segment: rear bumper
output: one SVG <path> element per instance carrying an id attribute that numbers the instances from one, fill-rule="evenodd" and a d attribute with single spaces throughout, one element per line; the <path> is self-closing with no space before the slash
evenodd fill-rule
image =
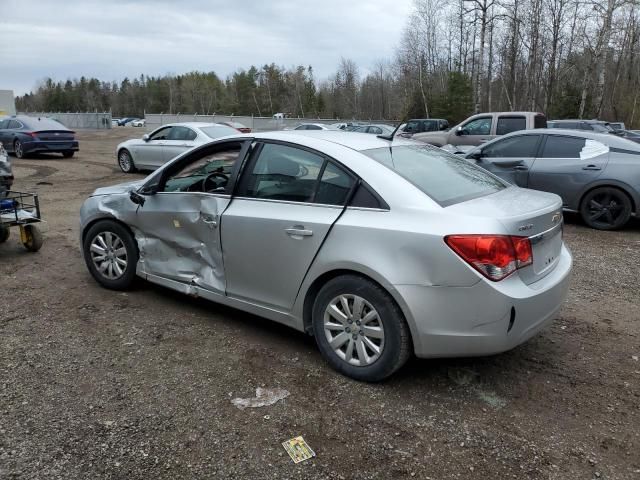
<path id="1" fill-rule="evenodd" d="M 567 297 L 573 258 L 567 248 L 563 245 L 559 261 L 554 271 L 535 283 L 527 285 L 516 274 L 500 282 L 494 283 L 483 280 L 470 287 L 430 287 L 414 285 L 396 285 L 395 287 L 405 304 L 405 310 L 412 331 L 415 352 L 418 357 L 454 357 L 488 355 L 507 351 L 525 342 L 552 322 Z"/>
<path id="2" fill-rule="evenodd" d="M 23 151 L 26 153 L 44 153 L 48 152 L 57 153 L 73 151 L 79 151 L 79 144 L 77 140 L 71 141 L 41 141 L 23 142 Z"/>

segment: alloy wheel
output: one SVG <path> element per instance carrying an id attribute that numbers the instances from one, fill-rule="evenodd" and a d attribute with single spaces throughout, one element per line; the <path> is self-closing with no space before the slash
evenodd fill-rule
<path id="1" fill-rule="evenodd" d="M 16 140 L 14 143 L 14 152 L 17 158 L 23 158 L 23 149 L 22 145 L 20 141 Z"/>
<path id="2" fill-rule="evenodd" d="M 620 198 L 614 193 L 608 191 L 594 196 L 588 203 L 588 209 L 589 221 L 595 224 L 601 224 L 605 226 L 610 226 L 615 225 L 620 216 L 624 214 L 624 204 L 621 198 Z"/>
<path id="3" fill-rule="evenodd" d="M 118 159 L 119 165 L 121 169 L 123 172 L 127 172 L 131 171 L 132 167 L 132 161 L 130 155 L 124 150 L 119 154 Z"/>
<path id="4" fill-rule="evenodd" d="M 120 278 L 124 273 L 128 264 L 127 250 L 123 241 L 118 235 L 112 232 L 106 231 L 96 235 L 92 241 L 90 247 L 91 259 L 98 272 L 106 278 L 110 280 L 115 280 Z"/>
<path id="5" fill-rule="evenodd" d="M 324 332 L 329 345 L 337 356 L 349 364 L 356 366 L 369 366 L 379 359 L 383 351 L 385 343 L 385 334 L 382 320 L 374 307 L 365 299 L 356 295 L 344 294 L 336 297 L 328 304 L 325 310 L 323 321 Z"/>

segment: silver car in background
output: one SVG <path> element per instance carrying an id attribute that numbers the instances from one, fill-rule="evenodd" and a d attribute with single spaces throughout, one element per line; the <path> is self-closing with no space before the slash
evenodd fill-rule
<path id="1" fill-rule="evenodd" d="M 214 139 L 239 133 L 236 129 L 229 126 L 215 123 L 194 122 L 163 125 L 150 133 L 143 135 L 141 139 L 133 139 L 120 143 L 116 149 L 116 155 L 119 166 L 124 173 L 132 173 L 138 170 L 155 170 L 177 156 L 198 145 L 210 142 Z"/>
<path id="2" fill-rule="evenodd" d="M 262 316 L 313 335 L 324 358 L 335 369 L 357 380 L 374 381 L 384 379 L 401 367 L 411 354 L 423 357 L 486 355 L 508 350 L 529 339 L 552 321 L 567 295 L 572 259 L 562 240 L 561 200 L 557 195 L 514 187 L 462 158 L 425 144 L 402 139 L 391 142 L 372 135 L 342 132 L 289 132 L 239 135 L 203 145 L 180 156 L 142 181 L 96 189 L 81 208 L 81 242 L 87 269 L 103 287 L 119 290 L 130 288 L 136 276 L 167 287 Z"/>
<path id="3" fill-rule="evenodd" d="M 509 182 L 519 186 L 558 194 L 562 198 L 564 210 L 579 212 L 586 224 L 594 229 L 609 230 L 622 228 L 633 215 L 637 216 L 640 206 L 640 144 L 611 134 L 553 128 L 515 132 L 481 146 L 467 154 L 467 158 Z"/>

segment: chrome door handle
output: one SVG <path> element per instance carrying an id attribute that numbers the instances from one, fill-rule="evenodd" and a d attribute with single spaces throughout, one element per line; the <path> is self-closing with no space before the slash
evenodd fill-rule
<path id="1" fill-rule="evenodd" d="M 216 227 L 217 225 L 217 218 L 209 215 L 202 215 L 201 217 L 203 222 L 211 227 Z"/>
<path id="2" fill-rule="evenodd" d="M 293 236 L 299 236 L 303 237 L 308 236 L 312 236 L 313 234 L 312 230 L 301 228 L 291 227 L 293 228 L 289 228 L 285 229 L 285 231 L 288 235 Z"/>
<path id="3" fill-rule="evenodd" d="M 596 171 L 601 170 L 601 168 L 595 165 L 589 165 L 582 168 L 583 170 L 587 170 Z"/>
<path id="4" fill-rule="evenodd" d="M 524 166 L 515 166 L 514 169 L 520 171 L 527 171 L 529 170 L 528 167 Z"/>

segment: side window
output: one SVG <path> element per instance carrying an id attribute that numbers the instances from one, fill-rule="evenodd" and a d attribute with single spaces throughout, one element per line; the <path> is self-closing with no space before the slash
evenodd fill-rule
<path id="1" fill-rule="evenodd" d="M 344 205 L 348 195 L 354 183 L 354 178 L 341 168 L 329 162 L 325 168 L 314 199 L 314 203 L 333 205 Z"/>
<path id="2" fill-rule="evenodd" d="M 1 121 L 0 122 L 0 129 L 4 129 L 8 128 L 9 122 L 9 120 L 3 120 Z"/>
<path id="3" fill-rule="evenodd" d="M 539 139 L 539 135 L 521 135 L 517 136 L 511 137 L 496 142 L 488 146 L 482 150 L 482 156 L 491 158 L 510 157 L 518 157 L 531 158 L 536 156 L 538 143 Z"/>
<path id="4" fill-rule="evenodd" d="M 166 140 L 170 137 L 171 133 L 172 127 L 165 127 L 153 133 L 149 138 L 149 141 L 158 140 Z"/>
<path id="5" fill-rule="evenodd" d="M 185 138 L 185 140 L 190 140 L 188 141 L 195 140 L 197 136 L 197 134 L 196 132 L 192 130 L 187 128 L 187 132 Z"/>
<path id="6" fill-rule="evenodd" d="M 540 156 L 542 158 L 580 158 L 580 154 L 585 145 L 585 139 L 583 138 L 572 137 L 553 135 L 548 135 L 544 147 Z"/>
<path id="7" fill-rule="evenodd" d="M 266 143 L 263 147 L 257 159 L 243 175 L 238 195 L 253 198 L 303 202 L 312 202 L 318 179 L 324 160 L 322 156 L 294 147 L 283 145 Z"/>
<path id="8" fill-rule="evenodd" d="M 375 134 L 382 134 L 382 129 L 374 126 L 375 127 L 369 127 L 368 133 Z"/>
<path id="9" fill-rule="evenodd" d="M 233 143 L 233 144 L 197 152 L 186 164 L 181 164 L 176 172 L 170 173 L 162 191 L 167 192 L 190 192 L 225 193 L 235 162 L 237 161 L 242 148 L 242 143 Z"/>
<path id="10" fill-rule="evenodd" d="M 581 122 L 580 124 L 580 128 L 583 130 L 593 131 L 594 129 L 591 125 L 585 122 Z"/>
<path id="11" fill-rule="evenodd" d="M 415 121 L 412 121 L 408 122 L 404 130 L 405 132 L 410 133 L 416 133 L 420 131 L 419 126 L 419 122 Z"/>
<path id="12" fill-rule="evenodd" d="M 512 132 L 526 129 L 526 117 L 508 117 L 504 116 L 498 118 L 496 128 L 496 135 L 504 135 Z"/>
<path id="13" fill-rule="evenodd" d="M 463 132 L 467 135 L 490 135 L 492 122 L 492 117 L 484 117 L 475 119 L 469 122 L 462 127 Z"/>
<path id="14" fill-rule="evenodd" d="M 192 130 L 186 127 L 182 126 L 175 126 L 171 128 L 171 131 L 167 139 L 170 140 L 180 140 L 184 141 L 191 140 L 195 139 L 196 135 Z"/>
<path id="15" fill-rule="evenodd" d="M 388 205 L 368 188 L 367 186 L 361 183 L 358 187 L 352 198 L 350 202 L 350 206 L 356 207 L 367 208 L 376 208 L 389 209 Z"/>
<path id="16" fill-rule="evenodd" d="M 323 129 L 321 127 L 316 125 L 311 125 L 311 124 L 306 126 L 306 130 L 319 130 Z"/>
<path id="17" fill-rule="evenodd" d="M 9 120 L 9 124 L 7 128 L 12 129 L 17 129 L 21 128 L 21 124 L 18 122 L 14 120 L 11 120 L 10 122 Z"/>

